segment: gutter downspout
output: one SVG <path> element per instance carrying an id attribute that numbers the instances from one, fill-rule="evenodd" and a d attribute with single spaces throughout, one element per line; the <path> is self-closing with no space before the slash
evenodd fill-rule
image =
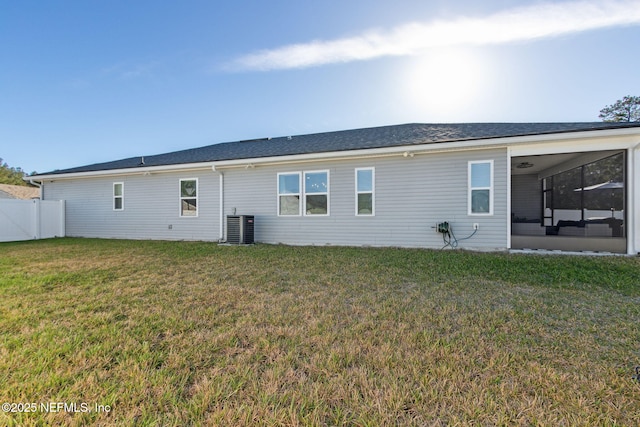
<path id="1" fill-rule="evenodd" d="M 39 197 L 41 201 L 43 198 L 43 182 L 38 183 L 36 182 L 31 178 L 29 178 L 28 181 L 30 184 L 39 188 Z M 26 178 L 25 179 L 26 181 Z"/>
<path id="2" fill-rule="evenodd" d="M 217 170 L 214 164 L 211 171 L 219 173 L 219 238 L 218 240 L 220 243 L 224 241 L 224 175 L 222 171 L 218 169 Z"/>

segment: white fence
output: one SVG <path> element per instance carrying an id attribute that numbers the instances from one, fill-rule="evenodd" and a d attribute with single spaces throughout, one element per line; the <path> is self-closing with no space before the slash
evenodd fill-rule
<path id="1" fill-rule="evenodd" d="M 65 236 L 65 204 L 64 200 L 58 201 L 42 201 L 38 199 L 28 200 L 6 200 L 0 200 L 0 242 L 27 240 L 48 238 Z"/>

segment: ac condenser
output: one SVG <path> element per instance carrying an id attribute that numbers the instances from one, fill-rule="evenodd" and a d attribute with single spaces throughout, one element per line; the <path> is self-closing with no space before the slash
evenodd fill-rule
<path id="1" fill-rule="evenodd" d="M 234 215 L 232 216 L 227 216 L 227 243 L 234 244 L 254 244 L 254 215 Z"/>

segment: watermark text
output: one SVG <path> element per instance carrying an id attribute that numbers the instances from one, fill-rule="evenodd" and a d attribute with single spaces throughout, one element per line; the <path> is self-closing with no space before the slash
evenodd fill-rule
<path id="1" fill-rule="evenodd" d="M 61 402 L 51 401 L 49 402 L 41 402 L 37 403 L 33 402 L 8 402 L 2 403 L 2 412 L 7 413 L 35 413 L 39 412 L 44 413 L 56 413 L 60 412 L 71 413 L 89 413 L 93 412 L 102 413 L 106 413 L 111 412 L 112 408 L 110 405 L 105 405 L 96 403 L 78 402 Z"/>

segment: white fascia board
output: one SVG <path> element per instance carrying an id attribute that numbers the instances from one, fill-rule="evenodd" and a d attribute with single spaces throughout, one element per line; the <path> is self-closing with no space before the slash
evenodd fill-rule
<path id="1" fill-rule="evenodd" d="M 617 129 L 611 130 L 579 132 L 566 134 L 541 135 L 537 138 L 529 138 L 511 142 L 511 157 L 534 155 L 554 154 L 566 152 L 580 152 L 625 149 L 631 148 L 640 141 L 640 128 L 629 128 L 627 129 Z M 552 135 L 554 138 L 547 138 Z"/>
<path id="2" fill-rule="evenodd" d="M 416 154 L 446 151 L 480 150 L 520 146 L 519 145 L 543 144 L 547 146 L 561 142 L 568 143 L 580 148 L 580 151 L 590 151 L 586 144 L 592 140 L 592 149 L 602 150 L 602 141 L 606 138 L 636 136 L 635 140 L 627 140 L 618 142 L 614 145 L 607 144 L 606 149 L 626 148 L 640 141 L 640 128 L 629 128 L 625 129 L 598 130 L 512 137 L 504 137 L 446 142 L 440 142 L 370 149 L 352 150 L 270 157 L 221 161 L 215 162 L 216 168 L 254 166 L 260 164 L 275 164 L 304 162 L 348 158 L 364 158 L 392 156 L 407 153 Z M 546 154 L 540 151 L 535 154 Z"/>
<path id="3" fill-rule="evenodd" d="M 123 176 L 126 175 L 142 175 L 163 172 L 178 172 L 187 171 L 206 170 L 211 168 L 215 162 L 205 162 L 203 163 L 196 163 L 153 166 L 128 168 L 81 172 L 53 174 L 45 175 L 38 175 L 30 178 L 35 181 L 51 181 L 67 179 L 95 177 Z"/>
<path id="4" fill-rule="evenodd" d="M 401 156 L 406 153 L 413 154 L 429 153 L 447 151 L 453 151 L 501 148 L 505 147 L 505 143 L 499 139 L 490 139 L 486 140 L 476 140 L 417 144 L 380 148 L 351 150 L 279 156 L 221 161 L 215 162 L 215 168 L 221 168 L 244 167 L 271 164 L 298 163 L 342 159 L 374 158 L 378 157 Z"/>
<path id="5" fill-rule="evenodd" d="M 91 177 L 99 177 L 148 174 L 164 172 L 177 172 L 195 170 L 242 167 L 270 164 L 300 163 L 327 160 L 381 157 L 409 154 L 425 154 L 446 151 L 480 150 L 498 148 L 512 147 L 512 156 L 539 154 L 545 154 L 558 151 L 553 148 L 554 143 L 562 142 L 568 145 L 572 144 L 581 151 L 588 151 L 596 149 L 602 149 L 602 139 L 618 137 L 636 136 L 635 143 L 640 142 L 640 128 L 624 128 L 618 129 L 595 130 L 578 132 L 564 132 L 549 134 L 464 140 L 448 142 L 439 142 L 369 149 L 363 149 L 265 157 L 158 166 L 140 167 L 99 171 L 44 175 L 33 177 L 35 181 L 45 181 Z M 633 144 L 631 139 L 619 142 L 620 147 L 607 144 L 607 149 L 626 148 Z M 516 147 L 521 146 L 527 146 L 520 150 Z"/>
<path id="6" fill-rule="evenodd" d="M 477 141 L 464 141 L 468 144 L 456 148 L 457 142 L 449 143 L 437 143 L 421 145 L 402 146 L 371 149 L 351 150 L 304 154 L 239 159 L 186 164 L 140 167 L 94 171 L 39 175 L 31 178 L 38 182 L 68 179 L 133 175 L 138 175 L 211 169 L 216 170 L 223 168 L 245 167 L 259 165 L 312 162 L 325 160 L 382 157 L 397 155 L 401 155 L 406 152 L 412 153 L 419 152 L 449 151 L 459 149 L 472 149 L 481 147 L 474 147 L 469 142 L 479 142 Z M 495 140 L 490 140 L 495 146 Z"/>

